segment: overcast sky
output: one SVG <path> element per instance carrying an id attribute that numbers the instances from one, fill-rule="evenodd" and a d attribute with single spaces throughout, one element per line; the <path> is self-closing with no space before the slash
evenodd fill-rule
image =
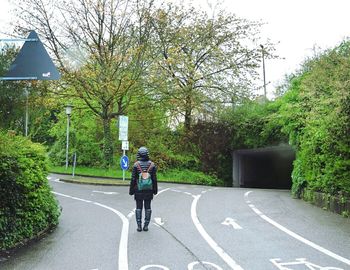
<path id="1" fill-rule="evenodd" d="M 312 55 L 314 46 L 321 48 L 322 50 L 334 47 L 347 37 L 350 37 L 350 0 L 245 0 L 221 0 L 223 6 L 229 11 L 236 14 L 239 17 L 251 20 L 261 20 L 267 24 L 262 29 L 262 37 L 269 38 L 274 42 L 280 42 L 277 46 L 277 54 L 285 59 L 282 60 L 266 60 L 266 81 L 270 83 L 267 88 L 269 96 L 273 93 L 275 86 L 278 82 L 283 80 L 285 74 L 289 74 L 296 70 L 305 58 Z M 0 39 L 5 37 L 2 33 L 5 29 L 5 24 L 9 19 L 9 12 L 11 8 L 7 0 L 0 0 Z M 207 2 L 216 3 L 219 1 L 209 0 L 181 0 L 182 2 L 192 1 L 194 5 L 199 5 L 203 7 L 207 7 Z"/>

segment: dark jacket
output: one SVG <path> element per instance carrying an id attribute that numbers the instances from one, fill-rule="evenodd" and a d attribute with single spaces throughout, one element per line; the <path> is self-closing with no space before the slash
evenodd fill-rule
<path id="1" fill-rule="evenodd" d="M 146 158 L 141 158 L 140 160 L 134 163 L 132 171 L 132 175 L 130 183 L 129 192 L 130 195 L 134 195 L 135 200 L 151 200 L 153 199 L 153 195 L 156 195 L 158 191 L 157 181 L 157 177 L 156 173 L 157 169 L 153 162 L 153 164 L 149 171 L 149 172 L 151 176 L 153 186 L 153 190 L 147 190 L 139 191 L 137 187 L 137 180 L 139 179 L 139 175 L 141 172 L 137 165 L 137 162 L 139 162 L 141 167 L 144 172 L 147 171 L 148 168 L 151 163 L 151 161 Z"/>

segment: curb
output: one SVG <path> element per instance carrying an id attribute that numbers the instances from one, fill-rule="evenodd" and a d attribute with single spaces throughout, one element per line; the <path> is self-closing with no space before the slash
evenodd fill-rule
<path id="1" fill-rule="evenodd" d="M 61 178 L 59 180 L 62 182 L 77 184 L 85 185 L 89 185 L 106 186 L 129 186 L 129 182 L 125 181 L 125 184 L 121 183 L 109 183 L 94 181 L 82 181 L 69 179 Z"/>

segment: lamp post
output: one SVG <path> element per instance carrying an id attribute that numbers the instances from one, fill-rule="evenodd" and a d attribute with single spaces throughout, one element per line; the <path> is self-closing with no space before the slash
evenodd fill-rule
<path id="1" fill-rule="evenodd" d="M 25 110 L 25 137 L 29 136 L 28 135 L 28 123 L 29 119 L 28 106 L 29 93 L 28 88 L 25 88 L 26 103 Z"/>
<path id="2" fill-rule="evenodd" d="M 69 147 L 69 132 L 70 120 L 70 116 L 72 111 L 72 107 L 71 105 L 67 105 L 66 107 L 67 123 L 66 140 L 66 171 L 68 168 L 68 163 Z"/>
<path id="3" fill-rule="evenodd" d="M 260 46 L 262 50 L 262 55 L 263 71 L 263 79 L 264 95 L 265 99 L 267 98 L 266 85 L 265 69 L 265 59 L 264 61 L 265 55 L 264 47 L 261 43 Z"/>

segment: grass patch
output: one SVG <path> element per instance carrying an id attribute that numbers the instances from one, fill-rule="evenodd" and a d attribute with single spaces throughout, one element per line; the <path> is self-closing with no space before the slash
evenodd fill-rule
<path id="1" fill-rule="evenodd" d="M 110 168 L 106 169 L 102 168 L 80 167 L 76 167 L 75 170 L 75 175 L 82 175 L 100 177 L 121 178 L 123 177 L 123 173 L 121 169 L 114 169 Z M 49 171 L 53 173 L 57 173 L 68 174 L 72 175 L 73 171 L 73 167 L 68 167 L 67 171 L 66 168 L 61 166 L 50 166 Z M 125 176 L 126 178 L 130 178 L 132 174 L 128 171 L 126 171 Z"/>
<path id="2" fill-rule="evenodd" d="M 216 177 L 199 172 L 187 170 L 175 170 L 168 170 L 164 172 L 157 172 L 158 182 L 167 182 L 180 183 L 195 184 L 215 186 L 224 186 L 224 182 Z M 91 176 L 96 177 L 107 177 L 121 179 L 123 175 L 123 171 L 119 168 L 112 169 L 112 168 L 107 169 L 99 168 L 80 167 L 76 167 L 75 171 L 75 175 Z M 69 167 L 66 171 L 65 167 L 55 166 L 50 166 L 50 172 L 55 173 L 72 174 L 72 167 Z M 129 170 L 125 172 L 125 179 L 129 181 L 131 177 L 131 171 Z M 82 181 L 85 181 L 91 183 L 91 180 L 87 179 Z M 77 181 L 77 176 L 71 179 Z M 116 180 L 112 180 L 114 184 Z"/>

